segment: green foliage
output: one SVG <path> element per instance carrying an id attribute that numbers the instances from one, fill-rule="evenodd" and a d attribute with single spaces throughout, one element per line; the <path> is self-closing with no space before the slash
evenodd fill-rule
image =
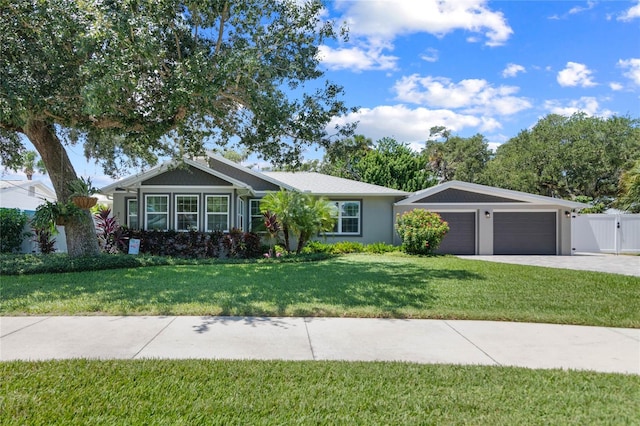
<path id="1" fill-rule="evenodd" d="M 551 114 L 540 120 L 532 129 L 523 131 L 498 148 L 495 158 L 489 162 L 484 178 L 486 183 L 500 187 L 542 195 L 567 199 L 572 199 L 580 195 L 590 197 L 597 203 L 602 202 L 608 207 L 617 194 L 619 181 L 623 171 L 629 169 L 634 162 L 640 158 L 640 120 L 627 117 L 611 117 L 606 119 L 597 117 L 588 117 L 581 112 L 568 117 Z"/>
<path id="2" fill-rule="evenodd" d="M 93 195 L 98 192 L 97 188 L 93 187 L 92 183 L 91 178 L 80 177 L 80 178 L 74 180 L 69 183 L 69 188 L 71 193 L 70 197 L 89 197 Z"/>
<path id="3" fill-rule="evenodd" d="M 593 197 L 581 196 L 576 196 L 574 201 L 592 205 L 587 208 L 581 209 L 579 213 L 584 214 L 603 213 L 608 209 L 603 202 L 594 202 Z"/>
<path id="4" fill-rule="evenodd" d="M 448 224 L 436 213 L 421 209 L 415 209 L 404 213 L 397 215 L 395 227 L 402 241 L 402 249 L 409 254 L 431 254 L 438 248 L 443 238 L 449 230 Z"/>
<path id="5" fill-rule="evenodd" d="M 481 133 L 468 138 L 452 136 L 448 130 L 442 127 L 433 127 L 430 136 L 440 135 L 444 140 L 428 140 L 422 153 L 426 160 L 427 168 L 435 174 L 439 182 L 444 182 L 454 180 L 476 183 L 481 183 L 483 173 L 491 157 L 486 138 Z"/>
<path id="6" fill-rule="evenodd" d="M 31 221 L 32 227 L 39 229 L 49 229 L 51 234 L 53 235 L 57 234 L 56 224 L 63 224 L 67 221 L 76 219 L 81 217 L 83 213 L 81 209 L 80 209 L 71 202 L 64 203 L 58 202 L 51 202 L 45 199 L 45 202 L 37 207 Z"/>
<path id="7" fill-rule="evenodd" d="M 270 192 L 261 200 L 260 207 L 263 214 L 274 215 L 279 225 L 278 229 L 273 227 L 275 236 L 281 229 L 285 251 L 291 252 L 290 240 L 295 237 L 297 241 L 296 253 L 301 253 L 304 247 L 314 235 L 331 231 L 335 224 L 335 216 L 334 207 L 327 199 L 314 197 L 309 194 L 292 191 L 281 190 L 277 192 Z"/>
<path id="8" fill-rule="evenodd" d="M 26 151 L 18 150 L 12 153 L 16 159 L 14 162 L 9 161 L 5 162 L 1 159 L 5 157 L 0 157 L 0 162 L 4 163 L 8 168 L 14 171 L 23 170 L 28 180 L 32 180 L 34 174 L 37 171 L 42 174 L 46 174 L 47 172 L 43 161 L 38 156 L 37 151 Z M 2 142 L 3 137 L 0 133 L 0 145 L 5 146 Z"/>
<path id="9" fill-rule="evenodd" d="M 616 206 L 624 210 L 635 213 L 640 213 L 640 159 L 638 159 L 630 169 L 624 171 L 620 177 L 619 188 L 619 197 L 616 202 Z"/>
<path id="10" fill-rule="evenodd" d="M 34 242 L 38 244 L 39 253 L 45 255 L 54 253 L 56 251 L 55 246 L 56 240 L 52 236 L 50 228 L 34 228 Z"/>
<path id="11" fill-rule="evenodd" d="M 345 241 L 333 243 L 325 243 L 317 241 L 311 241 L 304 248 L 303 253 L 322 253 L 337 254 L 362 253 L 381 254 L 399 251 L 400 247 L 387 244 L 381 242 L 365 245 L 358 242 Z"/>
<path id="12" fill-rule="evenodd" d="M 13 253 L 19 251 L 24 239 L 31 235 L 23 230 L 28 221 L 28 217 L 26 213 L 14 208 L 0 208 L 0 253 Z"/>
<path id="13" fill-rule="evenodd" d="M 362 243 L 349 241 L 341 241 L 333 244 L 331 250 L 331 254 L 361 253 L 365 251 L 365 247 Z"/>
<path id="14" fill-rule="evenodd" d="M 123 234 L 123 239 L 135 238 L 140 240 L 140 253 L 145 255 L 196 258 L 233 258 L 242 259 L 259 257 L 262 253 L 262 247 L 259 235 L 235 229 L 226 234 L 220 231 L 208 232 L 193 231 L 185 232 L 180 232 L 172 230 L 167 231 L 143 230 L 126 230 Z"/>
<path id="15" fill-rule="evenodd" d="M 380 242 L 369 244 L 364 247 L 364 252 L 368 253 L 377 254 L 382 254 L 396 252 L 400 250 L 400 247 Z"/>

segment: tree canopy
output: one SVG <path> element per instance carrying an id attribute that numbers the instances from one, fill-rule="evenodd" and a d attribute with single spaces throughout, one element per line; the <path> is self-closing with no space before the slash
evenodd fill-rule
<path id="1" fill-rule="evenodd" d="M 620 179 L 623 171 L 629 169 L 635 160 L 640 158 L 640 120 L 627 117 L 618 117 L 614 116 L 609 118 L 589 117 L 581 112 L 568 117 L 552 114 L 541 119 L 533 128 L 525 130 L 499 147 L 494 159 L 488 163 L 485 177 L 488 183 L 500 187 L 560 198 L 574 199 L 578 196 L 590 197 L 596 202 L 603 202 L 608 206 L 616 196 Z"/>
<path id="2" fill-rule="evenodd" d="M 343 88 L 332 83 L 321 81 L 317 51 L 323 40 L 342 35 L 334 23 L 321 20 L 321 0 L 296 1 L 292 0 L 128 0 L 124 1 L 28 0 L 20 1 L 0 0 L 0 141 L 2 163 L 13 165 L 24 148 L 18 135 L 23 134 L 32 142 L 46 166 L 59 199 L 64 201 L 70 196 L 66 185 L 77 177 L 64 145 L 82 143 L 86 156 L 102 163 L 107 173 L 114 175 L 123 167 L 154 164 L 158 155 L 178 157 L 201 154 L 205 144 L 226 145 L 232 138 L 249 151 L 276 163 L 294 163 L 299 161 L 304 147 L 313 144 L 328 145 L 330 138 L 325 129 L 331 118 L 349 111 L 341 98 Z M 351 126 L 336 129 L 336 134 L 350 135 Z M 84 247 L 78 254 L 97 250 Z M 71 253 L 76 245 L 67 238 Z M 83 235 L 90 233 L 87 220 Z"/>

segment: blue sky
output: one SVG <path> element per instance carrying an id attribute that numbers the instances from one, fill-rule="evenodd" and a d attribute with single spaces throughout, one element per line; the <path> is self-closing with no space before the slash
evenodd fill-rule
<path id="1" fill-rule="evenodd" d="M 336 0 L 329 3 L 323 17 L 349 24 L 350 35 L 349 42 L 335 42 L 321 47 L 321 65 L 328 79 L 345 87 L 347 104 L 360 107 L 360 111 L 345 117 L 336 117 L 335 122 L 360 121 L 357 132 L 375 140 L 388 136 L 421 149 L 432 126 L 443 125 L 462 137 L 482 133 L 494 147 L 504 142 L 549 113 L 570 114 L 580 110 L 591 116 L 629 115 L 640 118 L 640 1 L 493 1 L 471 0 L 440 2 L 433 0 Z M 80 146 L 68 150 L 79 175 L 90 176 L 101 186 L 111 182 L 97 166 L 84 160 Z M 307 158 L 318 158 L 322 154 L 310 149 Z M 2 178 L 17 177 L 6 172 Z"/>

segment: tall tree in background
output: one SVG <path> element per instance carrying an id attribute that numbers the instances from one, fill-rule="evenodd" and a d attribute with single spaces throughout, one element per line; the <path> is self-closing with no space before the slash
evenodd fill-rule
<path id="1" fill-rule="evenodd" d="M 491 157 L 491 153 L 486 139 L 483 135 L 479 134 L 466 138 L 451 134 L 445 127 L 438 126 L 431 128 L 430 138 L 426 143 L 423 154 L 426 159 L 427 168 L 434 173 L 439 183 L 454 180 L 476 183 L 480 183 L 487 164 Z M 434 135 L 440 139 L 433 139 Z"/>
<path id="2" fill-rule="evenodd" d="M 359 181 L 383 186 L 409 192 L 414 192 L 432 186 L 436 183 L 432 174 L 427 171 L 422 156 L 410 148 L 407 144 L 399 142 L 391 138 L 384 138 L 376 142 L 374 149 L 367 151 L 358 162 L 353 165 L 353 172 Z"/>
<path id="3" fill-rule="evenodd" d="M 10 165 L 9 168 L 14 171 L 23 170 L 27 178 L 30 182 L 33 178 L 33 175 L 37 172 L 41 174 L 47 174 L 46 168 L 43 161 L 38 156 L 37 152 L 30 150 L 23 152 L 19 157 L 16 162 Z"/>
<path id="4" fill-rule="evenodd" d="M 616 201 L 615 205 L 621 209 L 635 213 L 640 213 L 640 159 L 638 159 L 631 168 L 623 172 L 620 179 L 619 192 L 619 197 Z"/>
<path id="5" fill-rule="evenodd" d="M 353 137 L 340 140 L 327 147 L 322 163 L 319 168 L 320 172 L 334 176 L 350 179 L 359 180 L 360 177 L 355 169 L 359 161 L 364 157 L 373 149 L 373 143 L 371 139 L 367 138 L 363 135 L 354 135 Z"/>
<path id="6" fill-rule="evenodd" d="M 499 147 L 494 159 L 489 163 L 485 175 L 487 183 L 500 187 L 560 198 L 573 199 L 578 196 L 592 197 L 595 203 L 602 202 L 609 206 L 617 194 L 618 184 L 623 170 L 630 168 L 634 161 L 640 158 L 640 120 L 627 117 L 612 117 L 608 118 L 590 117 L 581 112 L 568 117 L 552 114 L 541 119 L 532 129 L 521 131 L 518 135 Z"/>
<path id="7" fill-rule="evenodd" d="M 111 176 L 123 167 L 154 164 L 158 155 L 182 156 L 202 154 L 205 141 L 223 146 L 234 137 L 251 152 L 257 152 L 264 158 L 281 164 L 299 162 L 304 147 L 313 144 L 330 145 L 325 127 L 332 117 L 349 111 L 340 98 L 343 88 L 328 82 L 316 84 L 322 73 L 318 68 L 317 49 L 324 39 L 339 36 L 333 23 L 321 21 L 321 0 L 296 1 L 292 0 L 126 0 L 122 1 L 30 0 L 18 1 L 0 0 L 0 153 L 3 165 L 15 164 L 24 149 L 18 134 L 24 134 L 38 151 L 49 173 L 59 201 L 66 202 L 70 195 L 68 184 L 77 177 L 64 146 L 82 143 L 86 157 L 99 160 Z M 66 227 L 67 244 L 70 256 L 98 254 L 98 248 L 89 214 Z M 335 130 L 341 137 L 350 136 L 351 126 Z M 283 88 L 292 89 L 299 97 L 288 95 Z M 313 81 L 313 90 L 306 85 Z"/>

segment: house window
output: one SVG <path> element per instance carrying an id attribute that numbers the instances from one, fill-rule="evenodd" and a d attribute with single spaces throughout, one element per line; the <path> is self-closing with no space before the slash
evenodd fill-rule
<path id="1" fill-rule="evenodd" d="M 145 198 L 146 213 L 145 218 L 145 229 L 152 230 L 168 230 L 169 211 L 168 206 L 169 195 L 146 195 Z"/>
<path id="2" fill-rule="evenodd" d="M 236 227 L 241 230 L 244 230 L 244 200 L 239 197 L 237 199 L 237 218 Z"/>
<path id="3" fill-rule="evenodd" d="M 253 199 L 249 201 L 250 205 L 250 230 L 257 233 L 266 231 L 263 216 L 260 210 L 260 205 L 261 199 Z"/>
<path id="4" fill-rule="evenodd" d="M 175 220 L 175 229 L 179 231 L 198 230 L 199 205 L 199 197 L 196 195 L 176 195 L 175 200 L 176 215 Z"/>
<path id="5" fill-rule="evenodd" d="M 347 234 L 351 235 L 360 234 L 361 230 L 360 228 L 361 216 L 360 218 L 361 210 L 361 205 L 360 201 L 337 201 L 333 203 L 335 204 L 336 223 L 334 227 L 333 233 L 338 234 Z"/>
<path id="6" fill-rule="evenodd" d="M 206 231 L 210 232 L 213 231 L 221 231 L 228 232 L 229 228 L 229 196 L 215 195 L 217 196 L 206 196 Z"/>
<path id="7" fill-rule="evenodd" d="M 127 211 L 126 216 L 126 225 L 131 229 L 138 229 L 138 199 L 126 199 L 126 207 Z"/>

